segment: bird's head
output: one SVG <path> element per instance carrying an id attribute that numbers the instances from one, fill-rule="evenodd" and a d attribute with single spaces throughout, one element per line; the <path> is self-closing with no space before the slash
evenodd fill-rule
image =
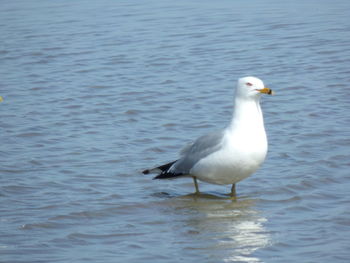
<path id="1" fill-rule="evenodd" d="M 259 98 L 261 94 L 275 95 L 274 94 L 274 92 L 269 88 L 264 85 L 263 81 L 255 77 L 249 76 L 247 77 L 239 78 L 237 86 L 236 95 L 242 98 Z"/>

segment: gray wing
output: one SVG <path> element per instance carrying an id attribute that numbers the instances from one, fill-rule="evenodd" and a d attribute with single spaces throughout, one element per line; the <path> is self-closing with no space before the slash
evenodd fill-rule
<path id="1" fill-rule="evenodd" d="M 221 148 L 224 135 L 224 130 L 214 132 L 210 133 L 199 138 L 193 143 L 187 146 L 180 152 L 181 158 L 173 164 L 169 170 L 169 172 L 177 174 L 189 174 L 191 169 L 198 161 L 215 152 Z"/>

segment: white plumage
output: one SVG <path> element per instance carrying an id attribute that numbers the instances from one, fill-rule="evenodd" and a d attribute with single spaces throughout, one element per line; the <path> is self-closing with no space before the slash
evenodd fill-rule
<path id="1" fill-rule="evenodd" d="M 202 136 L 193 143 L 182 150 L 180 158 L 176 161 L 166 164 L 150 170 L 146 170 L 142 173 L 160 172 L 154 179 L 163 179 L 184 176 L 193 176 L 196 188 L 196 192 L 199 192 L 196 179 L 210 183 L 223 185 L 228 184 L 233 184 L 231 194 L 235 196 L 235 183 L 236 183 L 248 177 L 258 169 L 265 159 L 268 147 L 262 112 L 260 105 L 260 98 L 263 93 L 271 95 L 273 94 L 272 90 L 264 86 L 263 82 L 259 79 L 254 77 L 245 77 L 238 80 L 235 96 L 233 117 L 228 127 L 222 130 Z"/>

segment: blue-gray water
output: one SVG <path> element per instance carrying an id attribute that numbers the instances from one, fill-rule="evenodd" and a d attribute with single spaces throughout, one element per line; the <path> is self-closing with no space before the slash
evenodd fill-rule
<path id="1" fill-rule="evenodd" d="M 16 0 L 0 2 L 0 94 L 4 99 L 0 106 L 0 262 L 209 262 L 347 262 L 350 256 L 350 47 L 350 2 L 346 0 L 324 1 L 257 1 L 184 1 L 153 0 L 149 1 L 73 1 Z M 268 158 L 259 171 L 237 186 L 238 200 L 234 202 L 223 198 L 231 188 L 200 183 L 203 195 L 196 197 L 187 195 L 194 191 L 191 179 L 171 181 L 155 181 L 139 172 L 143 169 L 175 159 L 183 146 L 200 135 L 225 126 L 231 117 L 233 91 L 237 78 L 252 74 L 260 78 L 278 94 L 274 97 L 264 96 L 262 104 L 269 141 Z"/>

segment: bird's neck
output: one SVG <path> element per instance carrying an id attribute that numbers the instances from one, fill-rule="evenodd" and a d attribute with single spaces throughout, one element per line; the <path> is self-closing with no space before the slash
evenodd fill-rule
<path id="1" fill-rule="evenodd" d="M 261 110 L 259 98 L 255 99 L 248 99 L 236 98 L 235 103 L 232 120 L 230 126 L 230 130 L 233 132 L 237 132 L 241 131 L 246 133 L 249 132 L 255 133 L 260 131 L 260 132 L 265 134 L 265 132 L 262 112 Z"/>

